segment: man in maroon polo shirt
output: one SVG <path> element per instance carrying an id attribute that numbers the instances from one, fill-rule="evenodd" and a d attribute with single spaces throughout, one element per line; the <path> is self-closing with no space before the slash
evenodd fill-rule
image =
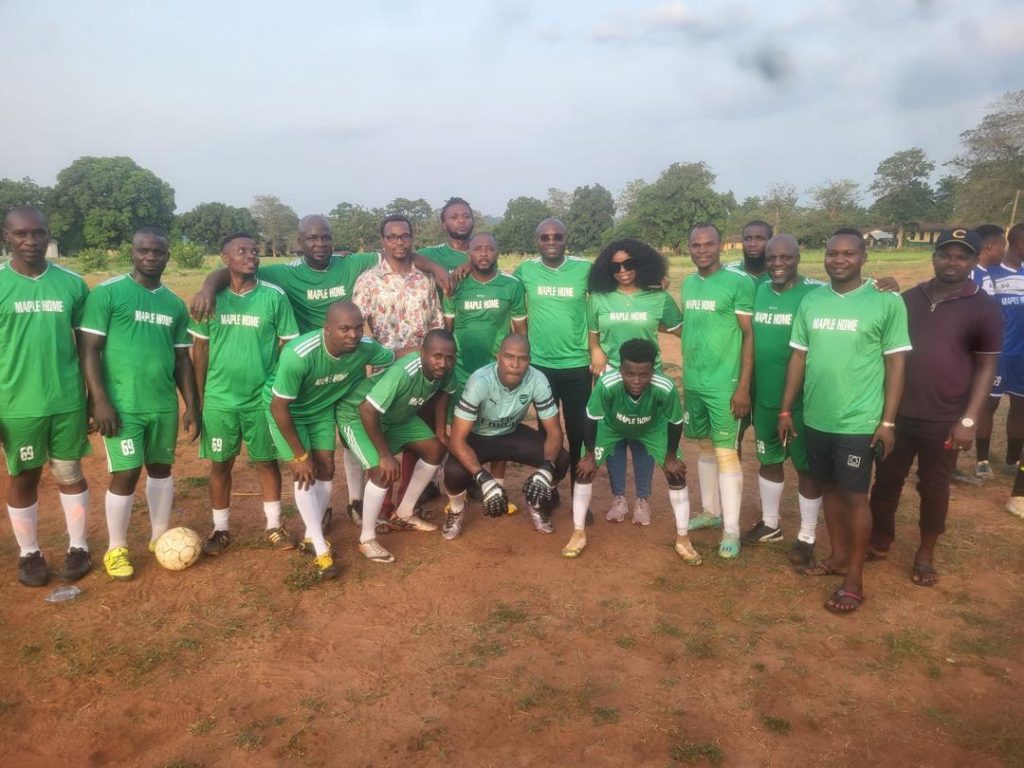
<path id="1" fill-rule="evenodd" d="M 910 580 L 920 586 L 933 586 L 939 578 L 933 564 L 935 544 L 945 528 L 949 499 L 949 485 L 957 451 L 970 449 L 975 436 L 976 424 L 989 395 L 1002 342 L 1002 319 L 999 307 L 971 278 L 981 247 L 981 240 L 973 230 L 955 229 L 941 232 L 933 256 L 934 278 L 903 293 L 913 351 L 907 355 L 904 390 L 896 418 L 894 450 L 879 465 L 870 499 L 873 522 L 868 559 L 884 559 L 895 537 L 895 515 L 905 480 L 916 455 L 918 463 L 918 491 L 920 495 L 920 544 L 915 557 Z"/>

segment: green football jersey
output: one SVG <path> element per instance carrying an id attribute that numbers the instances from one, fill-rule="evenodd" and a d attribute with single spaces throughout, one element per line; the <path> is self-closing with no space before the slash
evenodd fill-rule
<path id="1" fill-rule="evenodd" d="M 821 285 L 820 281 L 803 276 L 798 276 L 796 283 L 783 293 L 776 293 L 770 281 L 759 285 L 755 294 L 754 311 L 752 322 L 754 337 L 754 380 L 757 402 L 760 406 L 777 409 L 781 403 L 788 364 L 791 352 L 789 345 L 793 321 L 797 308 L 806 294 Z"/>
<path id="2" fill-rule="evenodd" d="M 337 301 L 351 298 L 354 284 L 359 275 L 379 262 L 381 256 L 376 253 L 357 253 L 344 256 L 332 255 L 327 270 L 318 271 L 309 267 L 302 257 L 284 264 L 273 264 L 259 268 L 259 277 L 282 288 L 290 302 L 301 333 L 322 329 L 329 305 Z"/>
<path id="3" fill-rule="evenodd" d="M 762 284 L 770 282 L 770 276 L 767 271 L 767 269 L 759 275 L 756 276 L 751 274 L 745 270 L 743 260 L 726 264 L 726 268 L 734 270 L 751 278 L 755 284 L 755 288 Z"/>
<path id="4" fill-rule="evenodd" d="M 453 331 L 457 346 L 456 381 L 463 385 L 471 373 L 495 360 L 496 355 L 503 339 L 509 334 L 511 320 L 522 320 L 526 318 L 525 292 L 521 283 L 515 278 L 505 273 L 499 272 L 487 282 L 481 282 L 471 274 L 461 281 L 453 296 L 443 298 L 443 311 L 445 318 L 453 320 Z"/>
<path id="5" fill-rule="evenodd" d="M 619 352 L 622 344 L 630 339 L 639 338 L 651 341 L 657 349 L 659 328 L 663 325 L 670 331 L 682 325 L 682 315 L 676 302 L 668 292 L 641 289 L 629 294 L 618 290 L 607 293 L 591 294 L 588 301 L 588 331 L 598 333 L 600 346 L 607 356 L 609 365 L 617 369 L 620 365 Z M 655 363 L 660 369 L 660 349 Z"/>
<path id="6" fill-rule="evenodd" d="M 439 391 L 443 391 L 452 394 L 455 388 L 454 371 L 449 371 L 443 378 L 433 381 L 429 380 L 423 373 L 421 356 L 419 352 L 412 352 L 401 358 L 378 378 L 365 398 L 380 414 L 380 422 L 383 428 L 405 422 L 417 415 L 423 404 Z"/>
<path id="7" fill-rule="evenodd" d="M 454 410 L 454 417 L 473 422 L 472 432 L 484 436 L 504 435 L 514 431 L 523 420 L 531 404 L 535 407 L 538 419 L 543 420 L 558 415 L 558 408 L 553 398 L 550 386 L 545 376 L 533 367 L 529 367 L 519 385 L 513 389 L 506 388 L 498 378 L 497 364 L 493 363 L 477 370 L 470 376 Z"/>
<path id="8" fill-rule="evenodd" d="M 419 254 L 440 265 L 446 269 L 451 271 L 468 262 L 468 254 L 453 248 L 447 243 L 443 243 L 436 245 L 423 248 L 416 250 Z"/>
<path id="9" fill-rule="evenodd" d="M 229 288 L 217 293 L 215 316 L 200 323 L 190 320 L 189 331 L 194 337 L 209 341 L 209 360 L 203 396 L 204 407 L 222 410 L 246 410 L 261 405 L 261 391 L 278 358 L 280 343 L 299 336 L 296 321 L 289 302 L 282 289 L 275 285 L 259 280 L 253 289 L 243 294 L 235 294 Z"/>
<path id="10" fill-rule="evenodd" d="M 513 274 L 525 287 L 529 319 L 528 334 L 531 345 L 532 364 L 553 369 L 564 369 L 589 366 L 586 297 L 591 264 L 588 260 L 566 255 L 561 265 L 554 269 L 545 266 L 542 259 L 538 257 L 522 262 Z"/>
<path id="11" fill-rule="evenodd" d="M 129 273 L 106 280 L 96 286 L 86 301 L 81 327 L 82 331 L 106 337 L 102 358 L 106 391 L 116 409 L 124 413 L 161 413 L 179 411 L 175 380 L 176 348 L 191 347 L 191 339 L 188 333 L 188 313 L 184 302 L 164 285 L 152 291 L 137 283 Z"/>
<path id="12" fill-rule="evenodd" d="M 682 348 L 684 373 L 683 380 L 684 389 L 707 393 L 733 391 L 738 383 L 741 363 L 742 335 L 736 316 L 753 314 L 754 282 L 747 274 L 722 267 L 705 279 L 695 272 L 685 279 L 682 286 L 683 316 Z"/>
<path id="13" fill-rule="evenodd" d="M 325 347 L 322 329 L 306 333 L 291 341 L 283 348 L 276 368 L 268 379 L 263 390 L 263 401 L 268 407 L 274 395 L 290 401 L 289 408 L 294 420 L 308 422 L 324 419 L 332 420 L 334 405 L 366 378 L 366 366 L 388 366 L 394 361 L 394 353 L 368 337 L 363 337 L 354 352 L 336 357 L 332 356 Z"/>
<path id="14" fill-rule="evenodd" d="M 651 383 L 636 400 L 626 390 L 619 370 L 606 372 L 600 377 L 595 385 L 587 404 L 587 414 L 590 419 L 603 422 L 609 429 L 627 439 L 635 439 L 660 429 L 665 429 L 668 423 L 679 424 L 684 420 L 679 394 L 673 381 L 659 374 L 653 376 Z"/>
<path id="15" fill-rule="evenodd" d="M 8 263 L 0 265 L 0 416 L 15 418 L 46 416 L 80 410 L 85 406 L 85 394 L 74 332 L 80 325 L 88 290 L 80 276 L 55 264 L 48 264 L 44 272 L 35 278 L 21 275 Z"/>
<path id="16" fill-rule="evenodd" d="M 808 292 L 798 307 L 793 326 L 790 346 L 807 352 L 804 385 L 804 422 L 819 431 L 841 434 L 872 434 L 880 422 L 884 401 L 884 355 L 911 350 L 906 309 L 901 296 L 896 293 L 878 291 L 873 280 L 868 279 L 860 287 L 845 294 L 838 294 L 827 284 Z"/>

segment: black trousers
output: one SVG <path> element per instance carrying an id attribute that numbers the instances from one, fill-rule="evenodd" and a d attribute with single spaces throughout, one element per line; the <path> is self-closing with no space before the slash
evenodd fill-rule
<path id="1" fill-rule="evenodd" d="M 586 412 L 586 405 L 592 391 L 593 379 L 589 366 L 574 368 L 558 369 L 536 366 L 548 379 L 555 402 L 559 406 L 564 423 L 571 466 L 571 483 L 575 484 L 576 468 L 582 453 L 584 429 L 587 417 Z"/>
<path id="2" fill-rule="evenodd" d="M 496 460 L 506 460 L 527 466 L 539 467 L 544 459 L 543 451 L 545 438 L 542 432 L 520 424 L 512 433 L 496 436 L 483 436 L 470 433 L 466 443 L 476 454 L 481 465 Z M 469 472 L 453 455 L 449 455 L 445 463 L 444 482 L 446 490 L 454 496 L 468 489 L 473 480 Z M 554 481 L 557 485 L 566 474 L 569 466 L 569 456 L 563 448 L 555 461 L 555 470 Z"/>

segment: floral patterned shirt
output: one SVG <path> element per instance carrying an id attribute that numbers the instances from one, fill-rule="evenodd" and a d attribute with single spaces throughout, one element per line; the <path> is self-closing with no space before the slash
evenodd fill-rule
<path id="1" fill-rule="evenodd" d="M 372 337 L 382 345 L 393 351 L 409 347 L 420 347 L 426 334 L 430 330 L 444 327 L 443 317 L 432 277 L 414 268 L 408 273 L 395 273 L 385 259 L 381 259 L 378 265 L 362 273 L 355 282 L 353 300 L 363 313 Z"/>

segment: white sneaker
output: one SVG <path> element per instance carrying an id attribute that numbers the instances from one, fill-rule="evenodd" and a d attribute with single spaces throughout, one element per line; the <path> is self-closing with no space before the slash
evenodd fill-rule
<path id="1" fill-rule="evenodd" d="M 1019 518 L 1024 518 L 1024 497 L 1018 496 L 1013 496 L 1007 501 L 1006 508 L 1009 513 Z"/>
<path id="2" fill-rule="evenodd" d="M 465 507 L 458 512 L 452 512 L 450 504 L 445 506 L 445 518 L 441 530 L 442 537 L 446 540 L 453 540 L 461 535 L 465 516 Z"/>
<path id="3" fill-rule="evenodd" d="M 674 547 L 678 555 L 689 565 L 697 566 L 702 564 L 702 558 L 693 547 L 688 536 L 681 536 L 677 535 Z"/>
<path id="4" fill-rule="evenodd" d="M 562 556 L 568 558 L 576 558 L 581 554 L 586 545 L 586 535 L 584 530 L 576 529 L 573 533 L 568 543 L 561 551 Z"/>
<path id="5" fill-rule="evenodd" d="M 615 496 L 606 514 L 606 520 L 610 522 L 624 522 L 628 510 L 626 498 L 623 496 Z"/>
<path id="6" fill-rule="evenodd" d="M 651 512 L 648 500 L 647 498 L 636 498 L 633 510 L 633 525 L 648 526 L 651 524 Z"/>
<path id="7" fill-rule="evenodd" d="M 540 533 L 551 534 L 555 531 L 551 522 L 551 517 L 550 513 L 543 513 L 527 503 L 527 508 L 529 511 L 535 530 Z"/>
<path id="8" fill-rule="evenodd" d="M 384 563 L 394 563 L 395 557 L 374 538 L 367 542 L 359 544 L 359 551 L 366 557 L 373 562 Z"/>
<path id="9" fill-rule="evenodd" d="M 434 532 L 438 530 L 438 526 L 423 519 L 415 514 L 405 518 L 396 515 L 388 522 L 393 530 L 402 531 Z"/>

